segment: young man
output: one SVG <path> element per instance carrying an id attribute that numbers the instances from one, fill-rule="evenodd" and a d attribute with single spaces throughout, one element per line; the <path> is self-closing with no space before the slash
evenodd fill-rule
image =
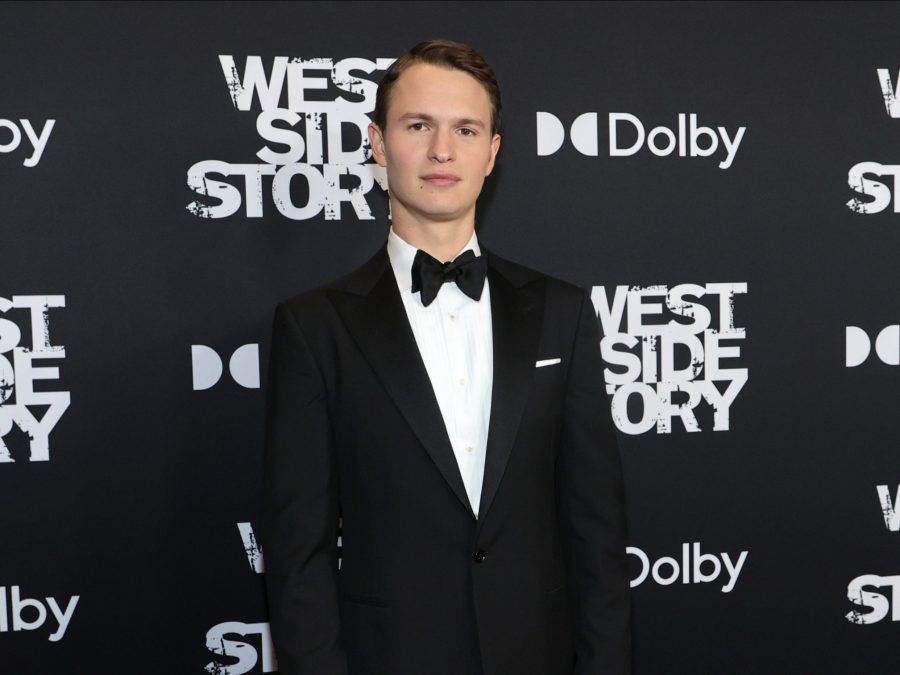
<path id="1" fill-rule="evenodd" d="M 586 291 L 505 260 L 480 246 L 474 231 L 475 203 L 499 149 L 500 94 L 491 66 L 471 47 L 445 40 L 418 44 L 393 64 L 380 85 L 369 136 L 376 161 L 387 169 L 393 223 L 385 246 L 359 269 L 328 285 L 280 303 L 276 311 L 268 387 L 264 543 L 272 629 L 281 675 L 594 675 L 630 672 L 629 606 L 621 469 L 603 378 L 596 316 Z M 340 569 L 336 544 L 340 518 L 342 541 Z"/>

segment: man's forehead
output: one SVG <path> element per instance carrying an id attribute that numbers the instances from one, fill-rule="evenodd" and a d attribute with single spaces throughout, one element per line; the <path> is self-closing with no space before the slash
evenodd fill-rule
<path id="1" fill-rule="evenodd" d="M 392 116 L 405 116 L 415 113 L 435 118 L 457 117 L 485 121 L 490 118 L 491 105 L 489 95 L 483 84 L 471 75 L 461 70 L 422 63 L 418 63 L 409 67 L 398 77 L 391 94 Z"/>

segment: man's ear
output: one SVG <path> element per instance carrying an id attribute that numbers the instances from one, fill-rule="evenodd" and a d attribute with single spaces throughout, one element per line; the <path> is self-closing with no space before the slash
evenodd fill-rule
<path id="1" fill-rule="evenodd" d="M 379 166 L 384 167 L 387 165 L 384 147 L 384 140 L 383 133 L 376 123 L 371 122 L 368 127 L 369 142 L 372 149 L 374 158 Z"/>
<path id="2" fill-rule="evenodd" d="M 494 134 L 491 140 L 491 145 L 490 158 L 486 168 L 485 176 L 491 175 L 490 174 L 494 168 L 496 157 L 499 151 L 501 140 L 500 134 Z"/>

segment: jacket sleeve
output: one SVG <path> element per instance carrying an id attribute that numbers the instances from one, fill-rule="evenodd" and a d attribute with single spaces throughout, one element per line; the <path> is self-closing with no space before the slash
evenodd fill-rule
<path id="1" fill-rule="evenodd" d="M 326 392 L 323 379 L 299 325 L 287 305 L 283 303 L 276 307 L 267 387 L 262 538 L 271 628 L 281 675 L 347 675 L 346 657 L 341 648 L 337 585 L 338 486 Z"/>
<path id="2" fill-rule="evenodd" d="M 559 515 L 568 570 L 568 592 L 573 621 L 576 657 L 575 675 L 621 675 L 631 672 L 630 595 L 628 575 L 622 467 L 604 381 L 597 320 L 588 292 L 584 292 L 568 374 L 557 467 L 557 488 Z"/>

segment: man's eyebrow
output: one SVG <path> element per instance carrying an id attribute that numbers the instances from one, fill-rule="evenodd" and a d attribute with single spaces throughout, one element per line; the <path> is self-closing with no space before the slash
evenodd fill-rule
<path id="1" fill-rule="evenodd" d="M 417 112 L 409 112 L 404 114 L 399 118 L 400 120 L 413 119 L 418 119 L 428 121 L 433 121 L 434 119 L 432 116 L 425 113 Z"/>
<path id="2" fill-rule="evenodd" d="M 409 112 L 404 114 L 399 118 L 401 121 L 413 119 L 431 122 L 435 121 L 434 117 L 426 113 L 418 112 Z M 479 119 L 475 118 L 461 118 L 454 121 L 454 124 L 458 126 L 477 126 L 483 128 L 487 125 Z"/>
<path id="3" fill-rule="evenodd" d="M 474 118 L 463 118 L 456 121 L 456 124 L 462 126 L 472 126 L 485 127 L 485 124 L 480 119 Z"/>

